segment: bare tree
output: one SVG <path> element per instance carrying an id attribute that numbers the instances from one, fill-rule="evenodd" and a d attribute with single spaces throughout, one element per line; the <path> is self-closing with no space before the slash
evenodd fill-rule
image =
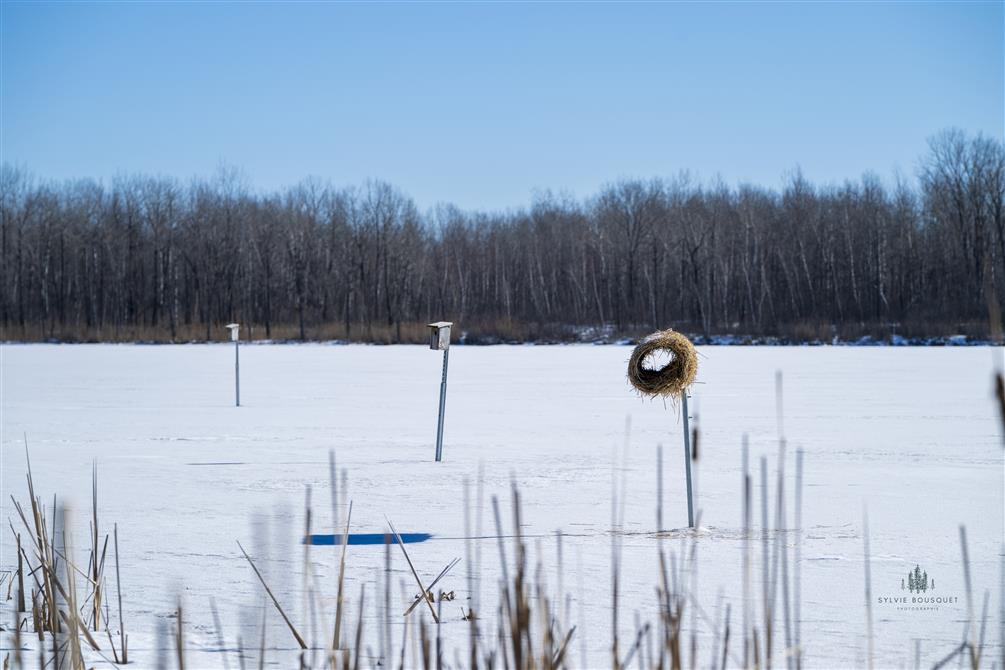
<path id="1" fill-rule="evenodd" d="M 684 173 L 668 179 L 622 179 L 583 201 L 543 190 L 528 208 L 487 214 L 441 205 L 421 214 L 408 196 L 386 182 L 370 181 L 355 189 L 309 179 L 276 193 L 253 194 L 235 169 L 222 169 L 214 178 L 184 184 L 168 178 L 121 177 L 106 185 L 91 180 L 57 183 L 35 179 L 23 169 L 5 164 L 0 171 L 0 321 L 6 339 L 118 340 L 127 339 L 190 340 L 222 336 L 221 324 L 237 319 L 265 337 L 337 337 L 390 342 L 417 341 L 428 319 L 455 319 L 471 341 L 572 338 L 596 325 L 630 336 L 668 326 L 707 336 L 724 333 L 804 339 L 912 334 L 921 336 L 964 332 L 987 335 L 988 300 L 1005 300 L 1005 149 L 999 140 L 950 129 L 933 137 L 919 165 L 917 184 L 899 176 L 891 188 L 872 173 L 838 186 L 814 186 L 797 169 L 780 191 L 745 185 L 699 184 Z"/>

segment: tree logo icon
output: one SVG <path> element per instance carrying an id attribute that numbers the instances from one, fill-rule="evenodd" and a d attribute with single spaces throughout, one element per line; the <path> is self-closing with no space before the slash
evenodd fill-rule
<path id="1" fill-rule="evenodd" d="M 935 582 L 934 578 L 930 580 L 926 572 L 923 572 L 917 564 L 913 570 L 908 572 L 906 583 L 902 580 L 901 588 L 908 590 L 913 593 L 922 593 L 935 588 Z"/>

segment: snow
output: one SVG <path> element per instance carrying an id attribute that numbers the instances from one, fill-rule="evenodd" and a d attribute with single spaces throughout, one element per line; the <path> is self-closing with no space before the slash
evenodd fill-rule
<path id="1" fill-rule="evenodd" d="M 686 532 L 656 538 L 656 444 L 664 445 L 665 526 L 686 525 L 680 418 L 673 407 L 636 397 L 624 379 L 631 348 L 589 345 L 452 347 L 442 464 L 433 463 L 441 355 L 421 346 L 241 346 L 241 408 L 233 407 L 233 347 L 225 344 L 168 346 L 104 345 L 4 345 L 2 354 L 2 516 L 15 519 L 9 495 L 27 503 L 23 435 L 27 433 L 36 488 L 43 498 L 57 492 L 72 508 L 74 545 L 85 564 L 92 461 L 98 464 L 100 522 L 105 533 L 118 523 L 126 626 L 137 667 L 154 666 L 155 648 L 173 644 L 158 633 L 182 597 L 190 667 L 224 667 L 213 629 L 209 597 L 218 605 L 229 650 L 241 634 L 246 647 L 257 648 L 263 593 L 235 542 L 247 547 L 304 635 L 325 645 L 331 636 L 339 548 L 314 546 L 309 553 L 323 592 L 317 626 L 311 627 L 302 588 L 305 486 L 312 487 L 313 533 L 333 533 L 328 470 L 329 448 L 346 471 L 354 532 L 383 532 L 387 516 L 400 532 L 432 532 L 434 539 L 407 547 L 418 572 L 428 582 L 454 557 L 465 559 L 440 584 L 459 596 L 443 607 L 449 660 L 467 645 L 467 569 L 479 575 L 485 627 L 491 625 L 500 570 L 490 496 L 498 495 L 507 534 L 511 532 L 510 486 L 520 487 L 523 527 L 534 561 L 540 558 L 549 590 L 571 593 L 572 666 L 610 666 L 611 486 L 626 481 L 621 587 L 621 636 L 630 639 L 635 611 L 653 621 L 659 544 L 680 554 Z M 794 452 L 805 452 L 801 625 L 806 668 L 862 665 L 866 654 L 863 518 L 868 513 L 876 667 L 913 665 L 914 640 L 920 640 L 922 661 L 931 665 L 959 644 L 968 614 L 958 526 L 965 523 L 976 611 L 990 589 L 992 614 L 999 612 L 1003 515 L 1003 441 L 991 395 L 992 349 L 985 347 L 704 347 L 692 405 L 701 433 L 696 483 L 701 528 L 696 534 L 696 601 L 714 618 L 719 595 L 732 605 L 735 637 L 742 605 L 742 437 L 749 435 L 755 520 L 760 520 L 760 457 L 766 457 L 773 506 L 777 443 L 775 371 L 784 374 L 784 431 L 787 438 L 786 495 L 792 511 Z M 369 646 L 379 650 L 375 588 L 384 564 L 384 546 L 350 546 L 347 563 L 350 620 L 354 623 L 360 585 L 367 584 L 366 632 Z M 905 596 L 900 580 L 917 564 L 939 583 L 934 595 L 959 597 L 935 610 L 899 609 L 878 599 Z M 416 588 L 398 547 L 394 547 L 392 606 L 397 641 L 402 613 Z M 486 492 L 481 510 L 472 502 L 471 522 L 485 539 L 472 542 L 479 555 L 470 567 L 465 552 L 464 481 L 470 481 L 473 502 L 481 468 Z M 279 620 L 268 629 L 269 666 L 294 666 L 295 642 Z M 1 570 L 16 566 L 10 530 L 2 534 Z M 713 640 L 711 625 L 691 621 L 705 650 Z M 760 549 L 755 539 L 753 593 L 760 594 Z M 990 643 L 999 646 L 996 613 L 988 624 Z M 561 576 L 555 535 L 563 530 Z M 0 620 L 12 621 L 7 601 Z"/>

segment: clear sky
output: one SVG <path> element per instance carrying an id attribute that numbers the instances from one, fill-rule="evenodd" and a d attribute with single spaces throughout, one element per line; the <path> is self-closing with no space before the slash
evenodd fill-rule
<path id="1" fill-rule="evenodd" d="M 548 188 L 584 196 L 619 176 L 668 176 L 686 168 L 705 181 L 715 177 L 777 187 L 797 164 L 813 182 L 839 182 L 867 171 L 913 177 L 928 136 L 949 125 L 1003 137 L 1003 3 L 821 3 L 456 4 L 2 2 L 2 158 L 45 178 L 97 177 L 139 172 L 187 178 L 213 174 L 221 164 L 239 167 L 255 189 L 275 189 L 314 175 L 341 185 L 378 177 L 398 185 L 424 208 L 445 200 L 466 208 L 499 209 L 528 204 L 536 189 Z"/>

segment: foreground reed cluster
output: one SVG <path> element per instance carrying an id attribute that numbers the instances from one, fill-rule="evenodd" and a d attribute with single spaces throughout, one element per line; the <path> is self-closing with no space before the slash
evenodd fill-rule
<path id="1" fill-rule="evenodd" d="M 97 470 L 92 468 L 92 503 L 87 567 L 83 571 L 74 560 L 72 538 L 66 530 L 70 525 L 70 510 L 54 498 L 49 509 L 36 494 L 26 445 L 27 481 L 30 503 L 27 509 L 11 497 L 24 536 L 9 518 L 8 523 L 14 540 L 17 568 L 9 577 L 7 600 L 11 600 L 11 589 L 17 588 L 12 637 L 13 657 L 9 654 L 3 659 L 4 668 L 24 666 L 22 634 L 29 631 L 37 637 L 38 667 L 71 668 L 75 670 L 85 668 L 85 646 L 111 665 L 129 664 L 128 639 L 123 622 L 117 526 L 113 526 L 112 547 L 114 555 L 118 627 L 113 638 L 112 617 L 105 595 L 107 591 L 106 567 L 110 536 L 99 533 Z M 107 655 L 99 643 L 102 631 L 108 639 Z"/>

